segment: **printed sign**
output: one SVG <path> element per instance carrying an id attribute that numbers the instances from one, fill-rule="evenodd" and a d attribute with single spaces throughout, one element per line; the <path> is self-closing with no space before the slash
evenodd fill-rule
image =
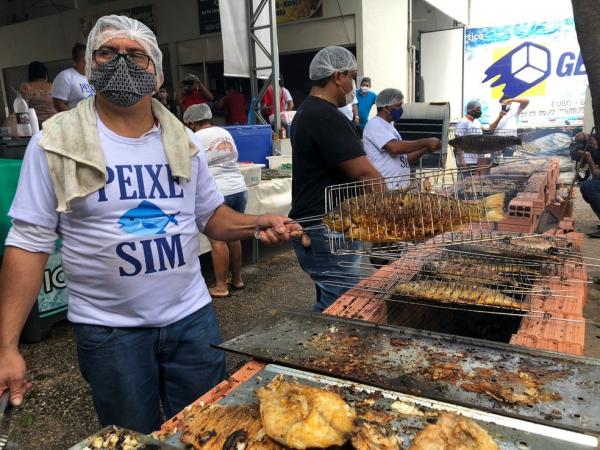
<path id="1" fill-rule="evenodd" d="M 276 0 L 276 9 L 277 23 L 279 24 L 316 17 L 322 17 L 322 0 Z"/>
<path id="2" fill-rule="evenodd" d="M 199 26 L 201 35 L 204 34 L 216 33 L 221 31 L 221 29 L 218 0 L 198 0 Z"/>
<path id="3" fill-rule="evenodd" d="M 573 18 L 550 22 L 540 22 L 481 28 L 468 28 L 465 36 L 464 103 L 478 99 L 482 105 L 481 123 L 488 124 L 496 119 L 500 110 L 499 98 L 504 95 L 510 98 L 523 97 L 530 99 L 530 105 L 521 113 L 519 126 L 526 128 L 581 124 L 583 119 L 585 93 L 588 81 L 578 44 Z"/>

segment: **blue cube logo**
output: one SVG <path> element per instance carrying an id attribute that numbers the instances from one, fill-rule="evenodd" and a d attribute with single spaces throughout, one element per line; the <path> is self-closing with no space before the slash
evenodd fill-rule
<path id="1" fill-rule="evenodd" d="M 504 84 L 503 94 L 511 98 L 516 97 L 534 86 L 538 84 L 549 76 L 551 72 L 551 67 L 550 52 L 546 47 L 530 42 L 524 42 L 496 61 L 485 71 L 486 77 L 483 81 L 484 83 L 495 77 L 499 77 L 490 85 L 493 87 Z"/>

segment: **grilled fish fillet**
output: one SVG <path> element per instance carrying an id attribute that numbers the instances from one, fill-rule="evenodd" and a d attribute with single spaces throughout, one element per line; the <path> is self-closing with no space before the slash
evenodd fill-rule
<path id="1" fill-rule="evenodd" d="M 408 450 L 499 450 L 498 446 L 484 429 L 471 420 L 455 414 L 445 412 L 440 415 L 436 423 L 427 425 L 422 431 L 418 433 Z"/>
<path id="2" fill-rule="evenodd" d="M 350 406 L 337 394 L 326 390 L 287 381 L 281 376 L 276 376 L 268 386 L 258 389 L 257 394 L 260 401 L 260 412 L 264 428 L 268 436 L 287 447 L 298 449 L 313 448 L 324 448 L 335 445 L 341 446 L 350 438 L 356 416 L 356 410 Z"/>
<path id="3" fill-rule="evenodd" d="M 284 449 L 281 445 L 269 438 L 264 431 L 258 406 L 253 404 L 225 406 L 216 404 L 211 404 L 204 406 L 195 406 L 185 411 L 184 416 L 181 441 L 192 446 L 196 450 L 259 450 L 275 450 Z"/>
<path id="4" fill-rule="evenodd" d="M 528 287 L 523 283 L 517 281 L 514 276 L 510 275 L 505 271 L 491 271 L 484 267 L 472 264 L 465 264 L 450 260 L 452 261 L 429 261 L 424 264 L 422 270 L 423 274 L 432 274 L 439 278 L 449 280 L 462 281 L 463 283 L 488 284 L 499 285 L 503 287 L 511 288 Z"/>
<path id="5" fill-rule="evenodd" d="M 492 257 L 488 259 L 483 259 L 475 257 L 463 256 L 462 255 L 457 257 L 451 257 L 448 261 L 449 264 L 458 264 L 478 267 L 482 270 L 489 272 L 502 274 L 533 275 L 545 274 L 548 270 L 544 267 L 537 263 L 525 262 L 521 263 L 515 262 L 504 262 L 499 258 L 495 259 Z"/>
<path id="6" fill-rule="evenodd" d="M 483 221 L 497 222 L 503 220 L 504 193 L 495 194 L 480 201 L 463 201 L 447 196 L 430 193 L 412 193 L 407 190 L 398 190 L 390 192 L 365 194 L 342 201 L 339 208 L 327 214 L 324 218 L 324 223 L 332 230 L 345 233 L 347 237 L 367 242 L 392 242 L 408 240 L 422 240 L 446 232 L 457 231 L 469 223 Z"/>
<path id="7" fill-rule="evenodd" d="M 424 280 L 413 282 L 401 282 L 397 284 L 395 290 L 396 294 L 424 299 L 446 303 L 457 303 L 503 307 L 508 308 L 521 309 L 522 305 L 511 297 L 494 290 L 481 286 L 474 286 L 461 282 L 441 280 Z"/>
<path id="8" fill-rule="evenodd" d="M 449 141 L 449 143 L 454 149 L 478 154 L 491 153 L 499 151 L 511 146 L 522 145 L 522 141 L 519 137 L 513 136 L 492 135 L 474 134 L 458 136 Z"/>
<path id="9" fill-rule="evenodd" d="M 382 412 L 371 410 L 367 410 L 356 419 L 355 424 L 355 429 L 351 441 L 352 446 L 357 450 L 400 450 L 400 443 L 398 438 L 391 428 L 389 424 L 393 418 L 391 415 Z"/>

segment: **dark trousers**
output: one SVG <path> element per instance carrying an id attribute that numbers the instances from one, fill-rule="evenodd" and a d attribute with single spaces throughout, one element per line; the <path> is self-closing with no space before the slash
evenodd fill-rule
<path id="1" fill-rule="evenodd" d="M 209 304 L 177 322 L 162 328 L 113 328 L 94 325 L 74 324 L 80 370 L 91 388 L 94 405 L 102 426 L 113 424 L 144 433 L 149 433 L 158 429 L 163 421 L 161 403 L 167 419 L 173 416 L 225 378 L 224 353 L 209 346 L 222 342 L 213 305 Z"/>
<path id="2" fill-rule="evenodd" d="M 580 184 L 580 190 L 582 194 L 583 199 L 589 204 L 596 215 L 600 220 L 600 180 L 591 179 L 584 182 Z"/>

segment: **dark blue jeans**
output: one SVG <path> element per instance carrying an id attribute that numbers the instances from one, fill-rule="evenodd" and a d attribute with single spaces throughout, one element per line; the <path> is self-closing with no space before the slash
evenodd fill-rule
<path id="1" fill-rule="evenodd" d="M 94 405 L 102 426 L 114 424 L 145 433 L 158 429 L 163 421 L 160 408 L 161 402 L 167 419 L 171 417 L 225 378 L 224 353 L 209 346 L 222 342 L 213 305 L 209 304 L 177 322 L 162 328 L 114 328 L 92 325 L 74 324 L 80 370 L 91 388 Z"/>
<path id="2" fill-rule="evenodd" d="M 315 283 L 316 291 L 316 304 L 313 310 L 320 312 L 327 308 L 349 289 L 348 285 L 355 285 L 360 279 L 360 255 L 335 255 L 331 253 L 329 240 L 331 236 L 342 236 L 337 233 L 331 233 L 324 229 L 306 231 L 311 240 L 311 246 L 303 247 L 300 240 L 293 240 L 294 249 L 299 263 L 304 272 L 308 274 Z M 327 282 L 342 283 L 345 286 L 333 286 Z M 361 243 L 355 242 L 354 247 L 358 249 Z"/>
<path id="3" fill-rule="evenodd" d="M 580 184 L 580 190 L 582 194 L 583 199 L 589 204 L 596 215 L 600 220 L 600 180 L 591 179 L 584 182 Z"/>
<path id="4" fill-rule="evenodd" d="M 231 194 L 224 197 L 224 204 L 234 210 L 238 212 L 243 214 L 245 211 L 248 199 L 248 191 L 245 191 L 234 194 Z"/>

